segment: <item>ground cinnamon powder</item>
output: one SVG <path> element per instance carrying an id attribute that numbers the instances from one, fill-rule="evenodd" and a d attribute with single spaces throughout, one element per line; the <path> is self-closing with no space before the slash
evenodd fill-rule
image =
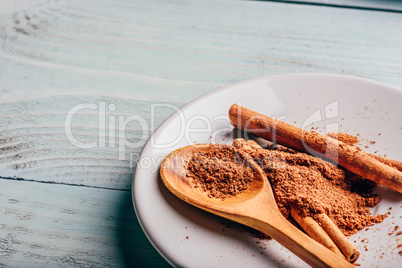
<path id="1" fill-rule="evenodd" d="M 374 223 L 381 222 L 388 215 L 382 215 L 372 216 L 369 210 L 380 202 L 380 198 L 372 193 L 372 191 L 376 184 L 359 176 L 355 175 L 319 158 L 299 152 L 280 149 L 280 150 L 257 149 L 248 147 L 241 147 L 252 156 L 256 163 L 262 167 L 270 181 L 279 210 L 286 218 L 290 219 L 290 208 L 293 207 L 303 215 L 313 217 L 317 214 L 322 213 L 326 213 L 334 222 L 345 235 L 350 235 Z"/>
<path id="2" fill-rule="evenodd" d="M 192 179 L 193 187 L 200 188 L 203 192 L 207 192 L 209 197 L 225 199 L 238 194 L 248 188 L 250 183 L 253 179 L 254 173 L 244 162 L 242 155 L 248 154 L 262 167 L 270 182 L 280 212 L 291 221 L 290 208 L 293 207 L 303 215 L 312 217 L 321 213 L 326 213 L 345 235 L 351 235 L 364 228 L 383 221 L 387 214 L 374 216 L 370 214 L 370 209 L 378 204 L 381 199 L 373 193 L 375 183 L 340 168 L 331 163 L 316 157 L 282 147 L 274 149 L 252 148 L 248 146 L 242 146 L 238 149 L 231 146 L 224 146 L 217 148 L 211 146 L 209 150 L 196 153 L 188 163 L 187 177 Z"/>
<path id="3" fill-rule="evenodd" d="M 220 148 L 210 147 L 210 150 L 196 153 L 189 162 L 188 167 L 187 177 L 192 178 L 193 187 L 200 188 L 203 192 L 207 192 L 209 197 L 219 198 L 223 200 L 229 197 L 234 196 L 247 189 L 254 176 L 252 169 L 248 165 L 243 165 L 244 159 L 239 153 L 237 149 L 231 146 L 223 146 Z"/>
<path id="4" fill-rule="evenodd" d="M 351 146 L 356 145 L 358 142 L 359 144 L 359 139 L 355 136 L 346 133 L 338 132 L 331 132 L 327 133 L 327 136 L 331 137 Z"/>

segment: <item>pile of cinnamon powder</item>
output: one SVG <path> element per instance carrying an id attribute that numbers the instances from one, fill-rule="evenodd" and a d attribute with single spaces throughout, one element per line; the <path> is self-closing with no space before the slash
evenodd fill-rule
<path id="1" fill-rule="evenodd" d="M 322 159 L 281 146 L 275 149 L 252 148 L 248 146 L 243 146 L 238 149 L 231 146 L 223 146 L 219 148 L 211 146 L 209 150 L 196 153 L 188 163 L 187 176 L 192 179 L 193 187 L 198 188 L 207 193 L 209 197 L 214 198 L 225 199 L 234 196 L 247 189 L 254 176 L 252 169 L 244 164 L 241 155 L 248 154 L 262 167 L 270 182 L 280 212 L 291 221 L 290 208 L 293 207 L 303 215 L 312 217 L 321 213 L 326 213 L 345 235 L 351 235 L 362 229 L 375 223 L 382 222 L 387 216 L 386 214 L 374 216 L 370 214 L 370 209 L 378 204 L 381 199 L 373 193 L 375 183 L 340 168 Z"/>
<path id="2" fill-rule="evenodd" d="M 192 178 L 193 187 L 200 188 L 203 192 L 207 192 L 209 197 L 219 198 L 223 200 L 229 197 L 234 196 L 247 189 L 254 176 L 252 169 L 246 165 L 243 165 L 243 159 L 236 148 L 229 146 L 224 146 L 220 148 L 212 147 L 211 145 L 210 150 L 196 153 L 191 159 L 188 164 L 187 177 Z"/>
<path id="3" fill-rule="evenodd" d="M 286 218 L 290 219 L 290 208 L 293 207 L 303 215 L 314 217 L 314 215 L 321 213 L 326 213 L 334 222 L 345 235 L 351 235 L 364 228 L 378 222 L 382 222 L 386 215 L 371 216 L 370 209 L 379 203 L 381 199 L 372 192 L 376 184 L 335 166 L 335 165 L 316 157 L 291 150 L 283 149 L 276 150 L 258 149 L 248 147 L 244 147 L 243 150 L 250 154 L 253 158 L 264 170 L 271 184 L 278 207 L 281 212 Z"/>

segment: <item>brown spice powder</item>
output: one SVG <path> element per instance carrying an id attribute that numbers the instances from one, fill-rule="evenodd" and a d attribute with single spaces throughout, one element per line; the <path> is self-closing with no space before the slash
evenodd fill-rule
<path id="1" fill-rule="evenodd" d="M 342 142 L 351 146 L 352 146 L 358 143 L 359 141 L 359 139 L 355 136 L 346 133 L 338 132 L 331 132 L 327 134 L 327 136 L 338 140 Z"/>
<path id="2" fill-rule="evenodd" d="M 325 213 L 329 216 L 345 235 L 351 235 L 362 229 L 375 223 L 382 222 L 388 215 L 382 215 L 372 216 L 370 213 L 370 208 L 375 206 L 380 202 L 380 198 L 371 192 L 377 184 L 339 168 L 332 164 L 321 159 L 304 153 L 262 149 L 251 149 L 248 147 L 245 151 L 250 154 L 253 158 L 264 170 L 271 184 L 277 203 L 279 209 L 286 218 L 290 219 L 290 208 L 293 207 L 303 215 L 314 217 L 314 215 L 321 213 Z"/>
<path id="3" fill-rule="evenodd" d="M 351 235 L 364 228 L 383 221 L 387 216 L 386 214 L 374 216 L 370 215 L 370 208 L 375 206 L 380 202 L 380 198 L 371 192 L 377 184 L 339 168 L 334 165 L 319 158 L 282 147 L 276 149 L 258 149 L 245 146 L 239 149 L 229 146 L 218 148 L 214 147 L 207 151 L 200 152 L 194 155 L 188 164 L 187 176 L 192 178 L 193 186 L 207 192 L 209 197 L 224 199 L 234 196 L 247 189 L 253 178 L 254 174 L 250 167 L 243 165 L 242 153 L 249 153 L 262 168 L 270 181 L 280 212 L 287 218 L 291 220 L 289 208 L 293 207 L 299 211 L 302 215 L 314 217 L 316 214 L 325 213 L 329 216 L 345 235 Z"/>
<path id="4" fill-rule="evenodd" d="M 242 164 L 244 160 L 236 148 L 229 146 L 218 148 L 212 146 L 210 150 L 197 153 L 192 157 L 188 164 L 187 177 L 192 178 L 193 187 L 200 188 L 203 192 L 207 192 L 209 197 L 218 198 L 224 200 L 229 197 L 234 196 L 247 189 L 254 177 L 254 173 L 250 167 Z"/>

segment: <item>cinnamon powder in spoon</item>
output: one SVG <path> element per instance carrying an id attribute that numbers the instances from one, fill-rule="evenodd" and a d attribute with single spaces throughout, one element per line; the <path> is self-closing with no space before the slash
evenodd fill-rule
<path id="1" fill-rule="evenodd" d="M 188 168 L 187 177 L 192 178 L 193 187 L 200 188 L 203 192 L 207 192 L 209 197 L 218 198 L 224 200 L 229 197 L 234 196 L 247 189 L 254 176 L 252 169 L 246 165 L 243 165 L 243 159 L 236 148 L 229 146 L 223 146 L 217 149 L 215 146 L 210 148 L 210 150 L 196 153 L 191 159 L 188 164 Z"/>

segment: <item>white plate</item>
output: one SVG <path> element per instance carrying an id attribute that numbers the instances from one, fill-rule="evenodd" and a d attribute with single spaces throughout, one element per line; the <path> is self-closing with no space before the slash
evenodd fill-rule
<path id="1" fill-rule="evenodd" d="M 396 88 L 364 79 L 346 76 L 319 74 L 293 74 L 261 78 L 232 85 L 216 90 L 193 101 L 168 118 L 153 134 L 144 147 L 138 162 L 133 183 L 133 199 L 137 215 L 144 231 L 154 246 L 170 264 L 180 267 L 280 267 L 308 266 L 274 240 L 261 241 L 237 224 L 231 224 L 227 221 L 191 206 L 178 199 L 165 188 L 159 177 L 159 167 L 162 160 L 167 154 L 178 148 L 195 143 L 232 143 L 234 131 L 229 123 L 227 113 L 232 103 L 238 103 L 246 107 L 306 129 L 319 127 L 316 131 L 325 134 L 328 129 L 340 131 L 355 135 L 359 134 L 363 139 L 361 147 L 366 151 L 382 155 L 402 161 L 401 129 L 402 125 L 401 105 L 402 101 L 402 91 Z M 398 224 L 402 227 L 401 216 L 401 195 L 387 189 L 379 189 L 383 201 L 371 212 L 376 213 L 391 213 L 383 223 L 377 224 L 366 231 L 362 230 L 350 238 L 360 251 L 361 255 L 357 262 L 365 266 L 397 267 L 402 258 L 398 253 L 402 248 L 397 248 L 399 238 L 396 233 L 389 235 Z"/>

